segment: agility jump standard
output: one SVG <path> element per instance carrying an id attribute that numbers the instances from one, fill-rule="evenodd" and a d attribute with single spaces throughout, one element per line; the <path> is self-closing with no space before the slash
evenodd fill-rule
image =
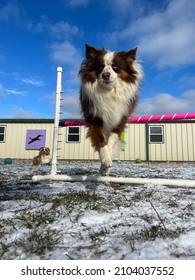
<path id="1" fill-rule="evenodd" d="M 60 121 L 60 114 L 62 86 L 62 75 L 63 69 L 58 66 L 57 71 L 56 99 L 54 125 L 52 157 L 51 172 L 49 175 L 35 175 L 31 178 L 33 182 L 46 181 L 56 181 L 79 182 L 84 182 L 88 181 L 95 182 L 113 182 L 123 184 L 137 184 L 141 185 L 146 184 L 163 185 L 187 187 L 195 187 L 195 180 L 179 180 L 175 179 L 149 178 L 140 178 L 120 177 L 84 175 L 76 175 L 70 176 L 57 174 L 57 163 L 59 135 L 59 127 L 70 126 L 78 126 L 85 125 L 85 122 L 83 120 L 73 121 Z M 146 116 L 132 117 L 129 119 L 129 123 L 134 123 L 155 122 L 176 120 L 195 119 L 195 112 L 190 113 L 182 114 L 172 114 L 152 116 Z"/>

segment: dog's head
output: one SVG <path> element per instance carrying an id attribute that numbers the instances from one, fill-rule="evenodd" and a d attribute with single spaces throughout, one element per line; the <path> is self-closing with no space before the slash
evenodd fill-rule
<path id="1" fill-rule="evenodd" d="M 118 79 L 120 79 L 128 83 L 135 83 L 137 79 L 137 72 L 134 66 L 134 63 L 136 59 L 136 54 L 137 48 L 131 50 L 127 52 L 121 51 L 123 52 L 111 52 L 104 49 L 104 48 L 100 49 L 96 49 L 92 46 L 86 45 L 86 57 L 81 65 L 80 69 L 79 74 L 83 83 L 88 83 L 86 82 L 93 83 L 98 82 L 100 86 L 111 89 L 117 85 Z"/>
<path id="2" fill-rule="evenodd" d="M 47 155 L 45 156 L 50 155 L 50 149 L 47 147 L 41 147 L 39 150 L 39 155 Z"/>

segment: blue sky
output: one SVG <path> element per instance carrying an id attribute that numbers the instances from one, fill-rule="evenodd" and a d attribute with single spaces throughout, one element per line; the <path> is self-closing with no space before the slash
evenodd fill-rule
<path id="1" fill-rule="evenodd" d="M 81 118 L 78 99 L 79 87 L 78 70 L 85 53 L 84 43 L 98 47 L 104 47 L 113 51 L 129 50 L 138 46 L 138 55 L 144 70 L 144 80 L 140 94 L 139 103 L 134 115 L 177 113 L 195 111 L 195 0 L 189 0 L 66 0 L 0 0 L 0 7 L 0 102 L 1 106 L 0 118 L 54 118 L 56 79 L 56 68 L 59 66 L 63 67 L 63 83 L 64 97 L 63 118 Z"/>

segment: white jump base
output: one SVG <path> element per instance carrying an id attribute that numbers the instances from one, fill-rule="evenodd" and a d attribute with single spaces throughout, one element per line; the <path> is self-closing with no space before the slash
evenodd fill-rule
<path id="1" fill-rule="evenodd" d="M 146 184 L 161 185 L 173 186 L 178 187 L 176 186 L 183 187 L 195 187 L 195 180 L 184 180 L 172 179 L 152 178 L 139 178 L 121 177 L 103 176 L 83 175 L 75 175 L 71 176 L 65 175 L 36 175 L 32 177 L 32 181 L 34 182 L 45 181 L 55 181 L 76 182 L 85 182 L 89 181 L 94 182 L 111 182 L 123 184 L 135 184 L 142 185 Z"/>

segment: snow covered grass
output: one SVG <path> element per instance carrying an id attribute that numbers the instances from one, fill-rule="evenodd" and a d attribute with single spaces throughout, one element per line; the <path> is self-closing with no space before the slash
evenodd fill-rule
<path id="1" fill-rule="evenodd" d="M 33 175 L 42 175 L 50 173 L 50 167 L 46 166 L 38 167 L 33 167 L 30 161 L 24 160 L 14 160 L 12 165 L 0 164 L 0 259 L 86 259 L 195 259 L 195 188 L 179 187 L 170 187 L 150 184 L 140 185 L 109 183 L 81 182 L 47 182 L 33 183 L 31 179 Z M 143 162 L 139 164 L 132 162 L 124 162 L 116 161 L 111 172 L 111 176 L 189 179 L 195 180 L 195 163 L 171 163 Z M 80 174 L 98 174 L 99 162 L 91 161 L 80 162 L 76 161 L 60 161 L 59 170 L 61 174 L 75 175 Z"/>

